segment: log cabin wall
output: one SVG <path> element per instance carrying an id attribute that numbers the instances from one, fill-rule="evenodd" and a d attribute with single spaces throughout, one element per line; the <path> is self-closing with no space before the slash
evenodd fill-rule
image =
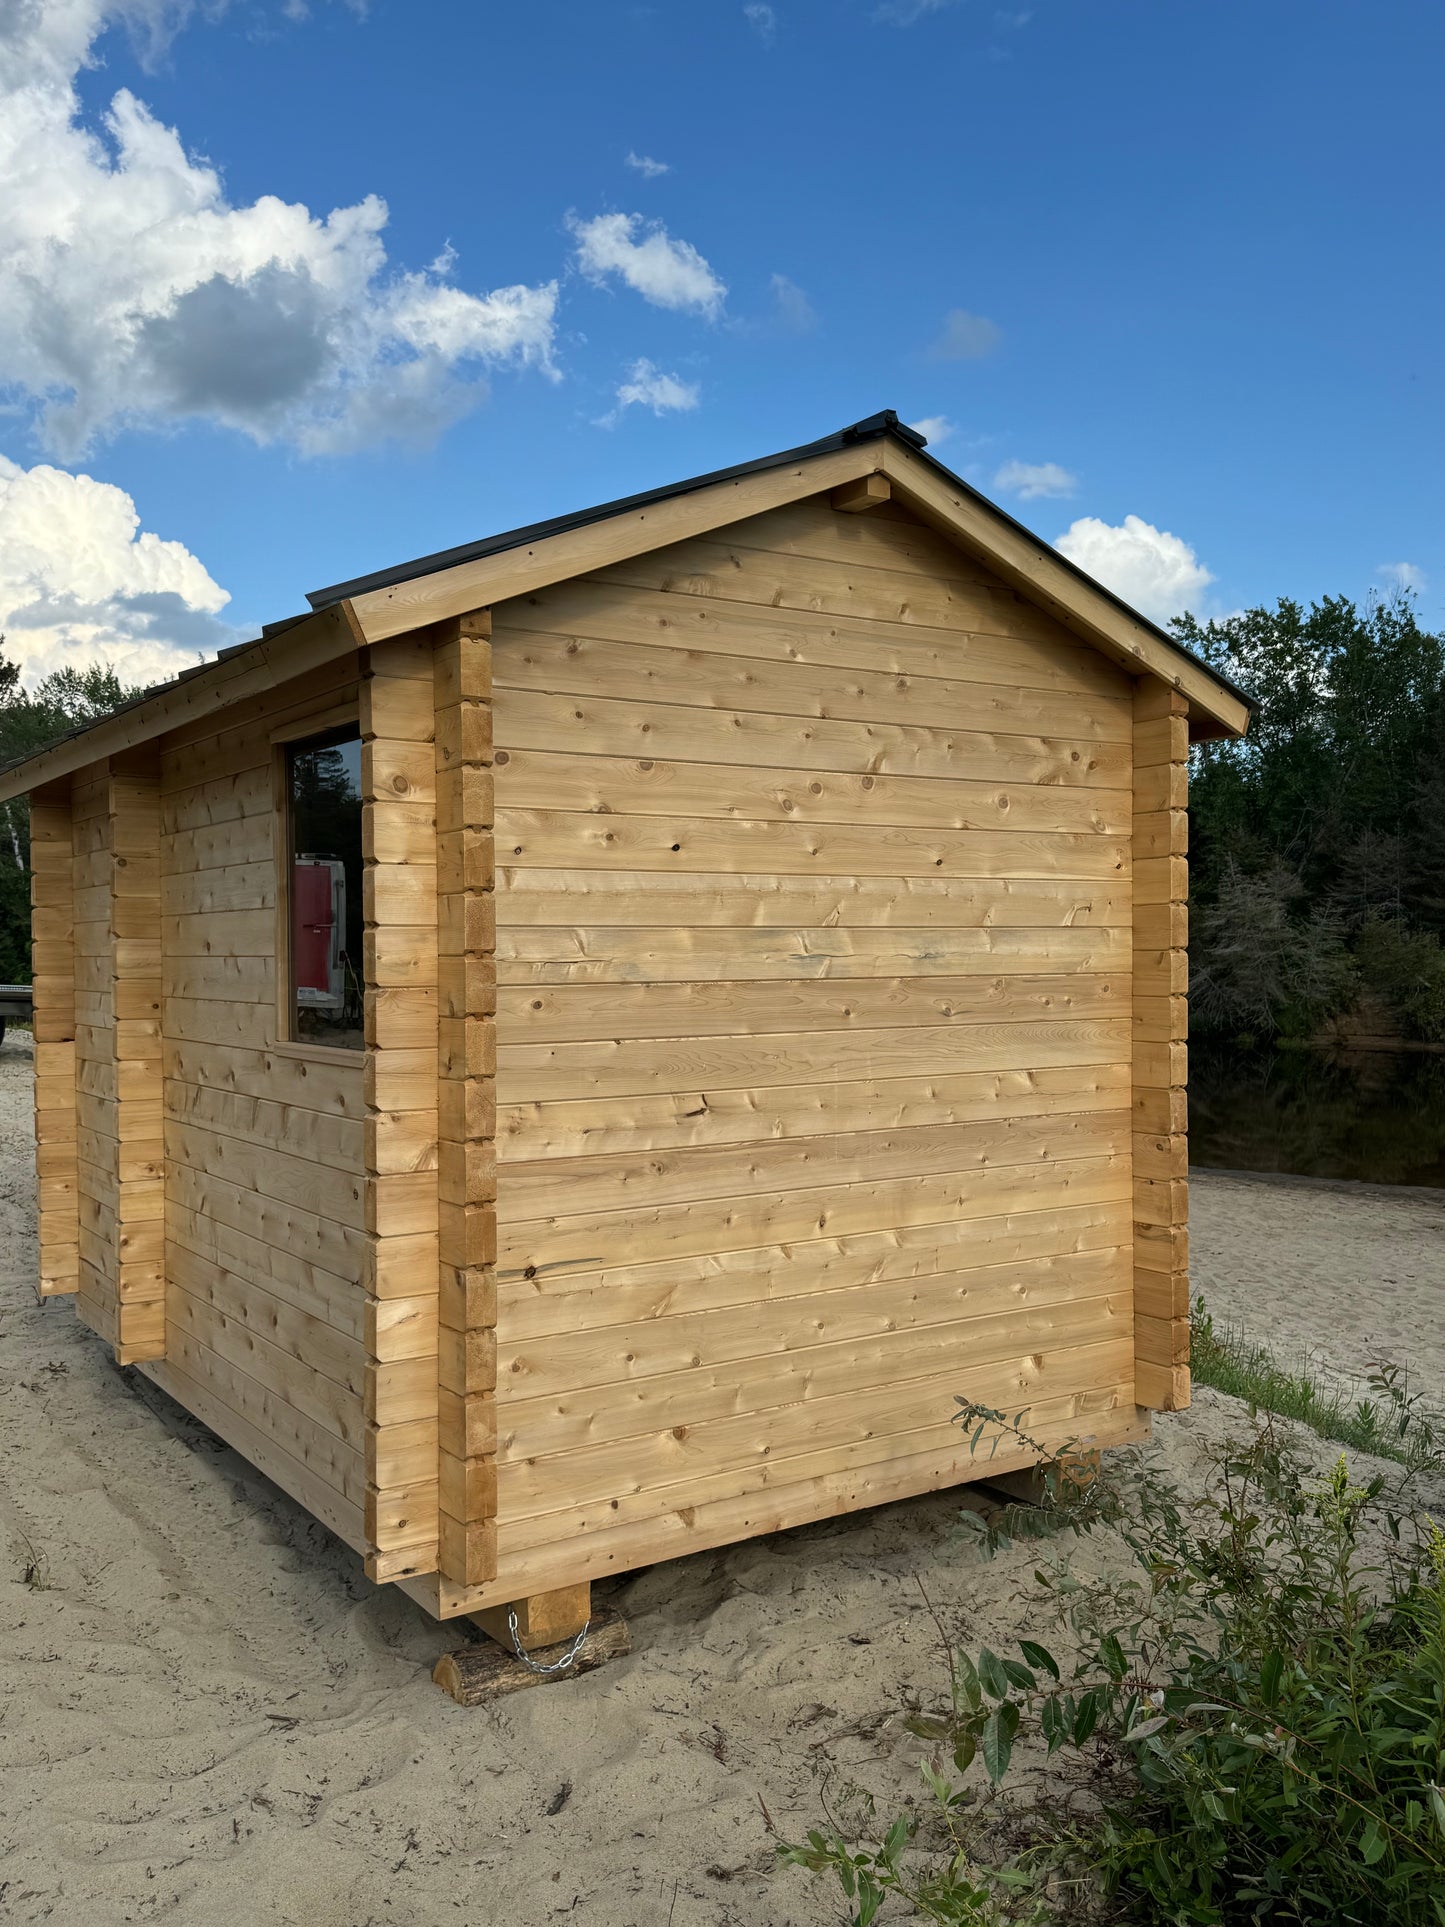
<path id="1" fill-rule="evenodd" d="M 41 1298 L 75 1294 L 79 1285 L 78 1126 L 76 1080 L 76 1013 L 75 866 L 70 781 L 66 780 L 37 791 L 30 800 L 33 1031 L 35 1048 L 35 1122 L 38 1192 L 39 1265 L 36 1294 Z"/>
<path id="2" fill-rule="evenodd" d="M 113 959 L 110 926 L 112 903 L 112 861 L 108 764 L 102 762 L 76 777 L 72 791 L 75 983 L 75 1058 L 79 1276 L 77 1306 L 80 1317 L 114 1347 L 118 1341 L 116 1306 L 117 1271 L 118 1099 Z"/>
<path id="3" fill-rule="evenodd" d="M 488 1597 L 535 1591 L 955 1482 L 977 1472 L 952 1415 L 956 1393 L 1016 1412 L 1045 1440 L 1135 1435 L 1130 1030 L 1133 682 L 894 504 L 842 514 L 824 496 L 494 607 L 497 1027 L 497 1576 Z"/>
<path id="4" fill-rule="evenodd" d="M 438 889 L 433 642 L 426 636 L 394 639 L 364 652 L 361 696 L 366 1009 L 364 1216 L 366 1229 L 364 1386 L 367 1571 L 379 1583 L 436 1571 L 439 1539 L 438 1318 L 439 1226 L 438 1151 Z"/>
<path id="5" fill-rule="evenodd" d="M 365 1108 L 363 1052 L 318 1051 L 279 1042 L 278 955 L 284 956 L 278 907 L 281 833 L 278 733 L 313 722 L 318 730 L 357 713 L 357 666 L 354 656 L 166 736 L 158 762 L 162 933 L 166 1327 L 164 1356 L 139 1367 L 356 1549 L 366 1551 Z M 77 785 L 77 849 L 82 848 L 85 785 Z"/>
<path id="6" fill-rule="evenodd" d="M 1168 686 L 1150 678 L 1139 683 L 1135 697 L 1135 819 L 1134 1023 L 1136 1395 L 1141 1407 L 1180 1410 L 1190 1402 L 1187 1195 L 1187 1119 L 1188 729 L 1184 699 Z"/>

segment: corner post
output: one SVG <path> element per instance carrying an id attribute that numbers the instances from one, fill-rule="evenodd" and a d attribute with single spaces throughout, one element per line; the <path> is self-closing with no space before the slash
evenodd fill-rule
<path id="1" fill-rule="evenodd" d="M 67 779 L 36 791 L 30 801 L 30 842 L 36 1150 L 39 1197 L 39 1299 L 77 1292 L 79 1281 L 79 1228 L 75 1059 L 76 1023 L 73 854 L 70 785 Z"/>
<path id="2" fill-rule="evenodd" d="M 1181 1410 L 1190 1400 L 1187 1199 L 1187 815 L 1188 745 L 1187 702 L 1173 687 L 1151 678 L 1137 683 L 1134 702 L 1133 929 L 1133 1054 L 1134 1270 L 1136 1403 L 1158 1410 Z"/>
<path id="3" fill-rule="evenodd" d="M 160 775 L 158 746 L 151 744 L 110 760 L 111 941 L 110 965 L 116 1065 L 115 1236 L 116 1359 L 121 1365 L 163 1359 L 166 1353 L 164 1220 L 165 1166 L 162 1072 L 162 994 L 160 852 Z"/>
<path id="4" fill-rule="evenodd" d="M 372 1581 L 385 1582 L 435 1571 L 437 1560 L 437 1107 L 436 857 L 431 640 L 425 633 L 375 645 L 364 654 L 361 686 L 365 1015 L 365 1220 L 369 1244 L 365 1315 L 366 1570 Z"/>
<path id="5" fill-rule="evenodd" d="M 438 626 L 434 663 L 439 873 L 438 926 L 440 1009 L 439 1054 L 440 1310 L 438 1399 L 440 1418 L 440 1570 L 444 1579 L 467 1587 L 496 1576 L 496 1262 L 495 1029 L 496 991 L 490 613 L 479 611 Z"/>

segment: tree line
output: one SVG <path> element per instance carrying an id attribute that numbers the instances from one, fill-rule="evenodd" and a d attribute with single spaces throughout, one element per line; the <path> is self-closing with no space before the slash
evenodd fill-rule
<path id="1" fill-rule="evenodd" d="M 25 757 L 74 729 L 100 719 L 143 692 L 122 683 L 111 665 L 64 669 L 43 679 L 32 692 L 23 689 L 19 665 L 0 654 L 0 765 Z M 21 798 L 0 804 L 0 983 L 31 982 L 29 813 L 27 800 Z"/>
<path id="2" fill-rule="evenodd" d="M 1445 638 L 1421 628 L 1412 599 L 1403 596 L 1359 607 L 1343 596 L 1304 606 L 1287 599 L 1206 625 L 1187 615 L 1173 625 L 1177 637 L 1238 684 L 1259 705 L 1245 739 L 1197 745 L 1191 768 L 1191 1028 L 1255 1041 L 1316 1036 L 1332 1024 L 1424 1041 L 1445 1041 Z"/>

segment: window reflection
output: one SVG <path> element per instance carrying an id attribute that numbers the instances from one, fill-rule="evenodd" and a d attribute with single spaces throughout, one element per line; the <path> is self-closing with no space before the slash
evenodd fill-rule
<path id="1" fill-rule="evenodd" d="M 363 1048 L 361 739 L 354 725 L 289 745 L 287 756 L 288 873 L 292 1039 L 357 1050 Z"/>

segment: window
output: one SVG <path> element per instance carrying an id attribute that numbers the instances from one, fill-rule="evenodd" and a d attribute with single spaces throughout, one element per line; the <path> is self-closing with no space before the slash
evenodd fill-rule
<path id="1" fill-rule="evenodd" d="M 286 753 L 290 1039 L 356 1050 L 363 1048 L 361 739 L 355 724 L 289 744 Z"/>

